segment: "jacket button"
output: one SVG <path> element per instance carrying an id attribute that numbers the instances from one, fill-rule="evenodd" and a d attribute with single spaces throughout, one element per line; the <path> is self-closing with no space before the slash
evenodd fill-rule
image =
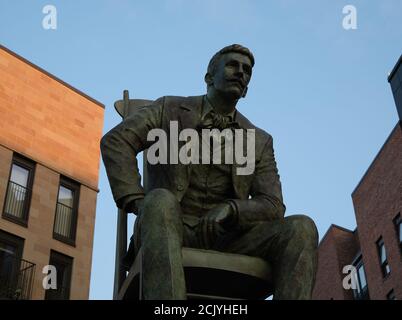
<path id="1" fill-rule="evenodd" d="M 177 187 L 178 192 L 179 191 L 183 191 L 184 189 L 183 185 L 179 184 Z"/>

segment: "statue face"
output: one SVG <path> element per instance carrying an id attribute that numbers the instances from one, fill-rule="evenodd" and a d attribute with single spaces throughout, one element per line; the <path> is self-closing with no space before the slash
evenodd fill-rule
<path id="1" fill-rule="evenodd" d="M 212 76 L 213 86 L 215 90 L 220 91 L 224 95 L 231 99 L 240 99 L 245 93 L 252 74 L 252 70 L 251 61 L 249 57 L 240 53 L 230 52 L 221 56 L 216 65 L 215 72 Z"/>

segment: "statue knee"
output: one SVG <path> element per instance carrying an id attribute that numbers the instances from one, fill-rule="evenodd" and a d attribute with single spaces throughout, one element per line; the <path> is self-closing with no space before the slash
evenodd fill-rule
<path id="1" fill-rule="evenodd" d="M 144 199 L 144 211 L 147 212 L 145 216 L 151 217 L 152 215 L 152 219 L 156 219 L 159 217 L 163 217 L 167 215 L 172 215 L 179 216 L 180 209 L 180 205 L 176 197 L 172 192 L 167 189 L 162 188 L 152 189 L 149 193 L 147 193 Z"/>
<path id="2" fill-rule="evenodd" d="M 170 190 L 163 188 L 156 188 L 147 193 L 144 200 L 145 202 L 152 203 L 156 200 L 160 200 L 170 202 L 175 200 L 177 201 L 175 196 Z"/>
<path id="3" fill-rule="evenodd" d="M 305 242 L 306 241 L 316 248 L 318 245 L 318 231 L 314 222 L 311 218 L 305 215 L 295 215 L 288 217 L 289 225 L 291 229 L 292 236 Z"/>

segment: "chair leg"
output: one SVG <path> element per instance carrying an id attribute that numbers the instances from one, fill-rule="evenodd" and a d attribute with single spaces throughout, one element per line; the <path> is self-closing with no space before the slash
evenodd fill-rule
<path id="1" fill-rule="evenodd" d="M 127 248 L 127 213 L 119 208 L 118 213 L 117 229 L 116 240 L 116 247 L 115 264 L 114 287 L 114 291 L 113 296 L 116 300 L 119 292 L 124 281 L 126 277 L 126 273 L 125 269 L 122 265 L 122 257 L 126 254 Z"/>
<path id="2" fill-rule="evenodd" d="M 138 253 L 139 265 L 140 272 L 139 273 L 139 300 L 143 300 L 143 271 L 142 273 L 143 265 L 143 260 L 142 249 L 140 249 Z"/>

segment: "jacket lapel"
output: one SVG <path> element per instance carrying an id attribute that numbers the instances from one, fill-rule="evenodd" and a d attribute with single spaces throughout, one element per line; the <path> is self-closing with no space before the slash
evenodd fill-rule
<path id="1" fill-rule="evenodd" d="M 198 125 L 201 119 L 201 113 L 203 102 L 204 96 L 192 96 L 187 98 L 180 104 L 179 117 L 179 131 L 189 128 L 193 129 L 197 128 Z M 191 174 L 192 165 L 185 165 L 186 169 L 187 178 L 188 180 Z M 186 143 L 181 141 L 179 144 L 179 150 Z"/>
<path id="2" fill-rule="evenodd" d="M 195 129 L 200 121 L 202 107 L 203 101 L 204 96 L 194 96 L 192 97 L 187 97 L 180 105 L 181 110 L 179 114 L 180 130 L 184 129 L 189 128 Z"/>
<path id="3" fill-rule="evenodd" d="M 235 155 L 232 167 L 232 180 L 234 189 L 237 196 L 241 199 L 247 199 L 252 178 L 254 174 L 248 175 L 237 175 L 237 169 L 242 167 L 246 165 L 237 163 Z M 242 155 L 245 156 L 247 155 L 247 129 L 255 129 L 255 127 L 237 110 L 235 120 L 243 131 L 243 136 Z M 233 149 L 235 152 L 236 148 L 236 144 Z"/>

